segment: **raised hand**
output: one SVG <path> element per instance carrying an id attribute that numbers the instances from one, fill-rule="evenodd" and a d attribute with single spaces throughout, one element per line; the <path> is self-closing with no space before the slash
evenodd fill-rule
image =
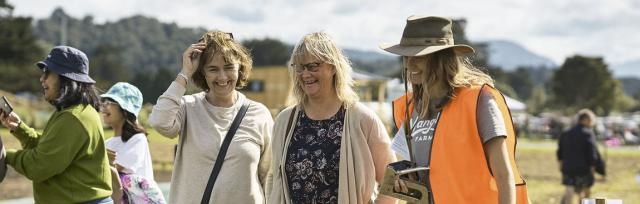
<path id="1" fill-rule="evenodd" d="M 192 44 L 184 51 L 182 60 L 183 60 L 182 70 L 181 72 L 189 77 L 190 77 L 194 74 L 197 69 L 200 60 L 200 56 L 205 48 L 206 48 L 206 44 L 201 42 L 194 44 Z"/>

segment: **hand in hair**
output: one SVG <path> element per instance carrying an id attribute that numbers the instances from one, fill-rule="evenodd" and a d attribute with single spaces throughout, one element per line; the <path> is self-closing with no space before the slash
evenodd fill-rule
<path id="1" fill-rule="evenodd" d="M 184 51 L 183 56 L 183 61 L 182 70 L 181 72 L 189 77 L 191 77 L 196 70 L 197 70 L 200 59 L 200 57 L 203 51 L 206 47 L 206 44 L 203 42 L 198 42 L 200 43 L 192 44 Z"/>

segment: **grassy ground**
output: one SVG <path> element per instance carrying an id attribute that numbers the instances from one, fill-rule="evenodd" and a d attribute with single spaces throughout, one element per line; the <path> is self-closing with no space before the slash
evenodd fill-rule
<path id="1" fill-rule="evenodd" d="M 529 194 L 533 203 L 558 203 L 565 188 L 560 184 L 560 175 L 555 157 L 556 142 L 547 140 L 519 140 L 517 160 L 519 167 L 529 186 Z M 594 197 L 601 197 L 623 199 L 625 204 L 640 203 L 640 184 L 634 179 L 640 168 L 640 148 L 636 147 L 610 148 L 606 151 L 601 146 L 600 151 L 607 160 L 607 167 L 608 175 L 605 182 L 599 179 L 592 190 Z M 155 176 L 158 182 L 165 182 L 170 180 L 171 164 L 173 157 L 173 147 L 178 139 L 168 139 L 159 135 L 154 131 L 150 131 L 149 138 L 151 154 L 154 161 Z M 27 179 L 11 170 L 8 176 L 0 186 L 0 200 L 17 198 L 31 195 L 31 184 Z M 0 135 L 8 148 L 19 148 L 19 143 L 4 129 L 0 129 Z M 109 137 L 114 134 L 108 130 L 105 134 Z"/>
<path id="2" fill-rule="evenodd" d="M 561 180 L 561 176 L 555 155 L 556 145 L 555 141 L 524 141 L 520 140 L 518 145 L 517 160 L 519 167 L 529 186 L 529 194 L 533 203 L 560 203 L 559 199 L 564 191 L 564 187 L 560 184 Z M 610 148 L 605 150 L 601 145 L 600 150 L 607 162 L 607 175 L 606 180 L 601 179 L 601 177 L 596 176 L 597 181 L 592 190 L 592 197 L 623 199 L 624 203 L 640 203 L 640 184 L 636 180 L 636 175 L 640 169 L 640 148 L 634 147 Z"/>

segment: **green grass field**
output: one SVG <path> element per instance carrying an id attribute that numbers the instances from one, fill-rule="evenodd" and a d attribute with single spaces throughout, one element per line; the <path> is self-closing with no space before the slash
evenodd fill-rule
<path id="1" fill-rule="evenodd" d="M 529 189 L 529 194 L 533 203 L 560 203 L 560 198 L 565 189 L 561 184 L 561 176 L 555 154 L 556 148 L 556 141 L 542 141 L 538 140 L 534 141 L 520 140 L 518 145 L 517 156 L 517 163 L 519 168 L 527 182 Z M 640 169 L 640 147 L 634 147 L 610 148 L 605 150 L 601 145 L 599 149 L 606 159 L 607 165 L 607 175 L 606 180 L 602 180 L 600 176 L 596 176 L 597 181 L 592 190 L 592 197 L 623 199 L 624 203 L 640 203 L 640 184 L 636 180 L 636 175 Z"/>
<path id="2" fill-rule="evenodd" d="M 533 203 L 558 203 L 565 188 L 560 184 L 560 174 L 555 156 L 556 145 L 555 141 L 547 140 L 519 140 L 518 147 L 517 162 L 522 173 L 528 184 L 530 197 Z M 607 169 L 608 175 L 605 182 L 599 178 L 592 190 L 594 197 L 600 197 L 622 199 L 625 204 L 640 203 L 640 185 L 635 178 L 640 168 L 640 147 L 634 147 L 610 148 L 606 150 L 601 146 L 600 151 L 607 160 Z M 149 136 L 150 148 L 156 173 L 156 181 L 165 182 L 170 180 L 171 163 L 173 159 L 173 146 L 177 143 L 177 139 L 168 139 L 151 130 Z M 5 181 L 0 186 L 0 200 L 5 199 L 17 198 L 31 195 L 31 183 L 23 177 L 11 171 Z M 20 143 L 4 129 L 0 129 L 0 135 L 8 148 L 18 148 Z M 105 135 L 109 138 L 113 135 L 112 131 L 106 131 Z"/>

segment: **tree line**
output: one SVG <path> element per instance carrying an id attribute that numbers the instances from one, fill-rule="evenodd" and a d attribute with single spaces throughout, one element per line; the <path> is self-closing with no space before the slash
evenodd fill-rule
<path id="1" fill-rule="evenodd" d="M 86 52 L 90 59 L 91 74 L 103 90 L 120 81 L 128 81 L 139 87 L 144 94 L 146 103 L 154 103 L 157 98 L 173 80 L 181 65 L 181 54 L 186 46 L 197 41 L 207 29 L 180 27 L 174 23 L 164 23 L 152 18 L 138 15 L 97 25 L 89 15 L 79 19 L 69 16 L 61 8 L 55 9 L 49 18 L 36 20 L 29 17 L 12 16 L 13 7 L 4 0 L 0 1 L 0 82 L 0 89 L 11 92 L 40 92 L 40 85 L 37 79 L 40 71 L 34 67 L 34 63 L 42 59 L 53 46 L 63 44 L 76 47 Z M 608 114 L 614 111 L 625 111 L 638 110 L 638 101 L 640 92 L 627 94 L 623 91 L 621 82 L 613 77 L 604 59 L 600 57 L 590 57 L 577 55 L 568 57 L 560 67 L 521 67 L 511 71 L 506 71 L 488 63 L 489 52 L 486 44 L 479 42 L 470 42 L 465 35 L 464 28 L 467 22 L 463 19 L 454 20 L 454 42 L 471 45 L 477 52 L 472 58 L 473 64 L 490 74 L 496 80 L 496 87 L 508 95 L 527 103 L 531 113 L 559 110 L 570 111 L 581 108 L 590 108 L 601 114 Z M 255 67 L 270 65 L 285 65 L 292 50 L 292 46 L 277 39 L 266 38 L 241 41 L 251 50 Z M 369 60 L 351 58 L 356 70 L 392 77 L 400 77 L 400 58 L 389 60 Z M 627 78 L 628 83 L 640 87 L 640 83 Z"/>

